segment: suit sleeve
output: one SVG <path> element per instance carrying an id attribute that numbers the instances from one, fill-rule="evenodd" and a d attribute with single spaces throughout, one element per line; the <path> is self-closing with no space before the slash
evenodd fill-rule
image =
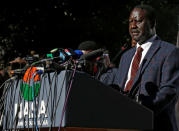
<path id="1" fill-rule="evenodd" d="M 124 55 L 122 55 L 119 66 L 118 68 L 113 68 L 109 70 L 100 77 L 100 81 L 105 84 L 108 85 L 115 85 L 119 86 L 119 88 L 123 87 L 120 85 L 122 85 L 121 83 L 123 82 L 121 82 L 124 76 L 122 75 L 124 68 L 123 70 L 123 65 L 125 60 L 123 59 L 125 58 Z"/>
<path id="2" fill-rule="evenodd" d="M 158 112 L 168 107 L 171 103 L 176 102 L 177 97 L 179 93 L 178 89 L 179 87 L 179 58 L 178 60 L 179 53 L 179 49 L 175 49 L 171 54 L 167 56 L 162 68 L 161 81 L 160 85 L 159 90 L 156 95 L 155 99 L 153 101 L 154 106 L 157 112 Z"/>
<path id="3" fill-rule="evenodd" d="M 112 68 L 110 69 L 106 72 L 101 75 L 100 80 L 101 82 L 107 85 L 111 85 L 114 84 L 114 81 L 116 73 L 118 69 L 116 68 Z"/>

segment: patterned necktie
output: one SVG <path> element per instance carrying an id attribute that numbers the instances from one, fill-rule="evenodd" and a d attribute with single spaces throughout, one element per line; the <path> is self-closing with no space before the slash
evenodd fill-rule
<path id="1" fill-rule="evenodd" d="M 130 91 L 132 85 L 134 80 L 139 67 L 140 62 L 142 55 L 142 53 L 143 49 L 139 46 L 137 50 L 137 52 L 134 58 L 132 65 L 131 71 L 131 75 L 130 79 L 126 85 L 125 89 L 123 90 L 126 91 Z"/>

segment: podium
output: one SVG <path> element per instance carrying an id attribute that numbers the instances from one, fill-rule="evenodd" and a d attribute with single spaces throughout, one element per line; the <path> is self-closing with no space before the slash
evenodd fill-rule
<path id="1" fill-rule="evenodd" d="M 5 110 L 3 120 L 3 129 L 22 129 L 35 128 L 48 129 L 50 128 L 56 130 L 60 125 L 63 131 L 90 131 L 99 130 L 103 131 L 114 130 L 124 131 L 131 130 L 129 131 L 140 130 L 153 130 L 153 112 L 147 108 L 137 103 L 131 99 L 119 93 L 119 92 L 112 88 L 103 84 L 86 73 L 77 71 L 75 72 L 67 70 L 67 71 L 64 70 L 59 73 L 55 72 L 43 74 L 41 77 L 40 86 L 41 86 L 35 100 L 31 101 L 25 100 L 20 89 L 22 84 L 22 80 L 17 79 L 10 84 L 11 86 L 7 87 L 6 99 L 4 104 Z"/>

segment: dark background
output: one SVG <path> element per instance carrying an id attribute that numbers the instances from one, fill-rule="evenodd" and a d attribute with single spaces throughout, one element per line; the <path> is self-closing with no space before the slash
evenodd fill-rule
<path id="1" fill-rule="evenodd" d="M 144 4 L 149 4 L 156 8 L 158 18 L 157 27 L 157 33 L 162 39 L 172 43 L 176 45 L 178 27 L 177 22 L 177 17 L 179 14 L 179 1 L 169 0 L 5 0 L 1 0 L 0 5 L 0 44 L 6 50 L 5 53 L 8 57 L 9 60 L 14 58 L 18 56 L 24 56 L 28 54 L 30 50 L 34 50 L 41 55 L 45 54 L 52 49 L 57 47 L 62 48 L 68 48 L 77 49 L 79 43 L 86 40 L 93 40 L 102 45 L 106 47 L 109 51 L 111 57 L 114 57 L 117 53 L 122 45 L 126 43 L 130 43 L 130 37 L 128 31 L 128 22 L 129 14 L 131 10 L 135 5 L 143 3 Z"/>

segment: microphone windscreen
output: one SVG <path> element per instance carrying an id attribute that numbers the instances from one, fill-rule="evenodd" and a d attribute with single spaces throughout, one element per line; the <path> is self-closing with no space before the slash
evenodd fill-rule
<path id="1" fill-rule="evenodd" d="M 65 61 L 66 59 L 66 58 L 63 52 L 60 51 L 59 53 L 60 59 L 61 61 Z"/>
<path id="2" fill-rule="evenodd" d="M 102 53 L 106 50 L 102 49 L 98 49 L 96 50 L 95 50 L 83 55 L 80 57 L 80 60 L 91 60 L 100 56 L 104 54 Z"/>
<path id="3" fill-rule="evenodd" d="M 68 49 L 64 49 L 65 53 L 70 56 L 72 55 L 71 51 Z"/>
<path id="4" fill-rule="evenodd" d="M 53 49 L 49 52 L 52 53 L 53 53 L 57 51 L 59 49 L 57 48 Z"/>
<path id="5" fill-rule="evenodd" d="M 74 50 L 75 54 L 79 56 L 83 55 L 83 52 L 80 50 Z"/>

